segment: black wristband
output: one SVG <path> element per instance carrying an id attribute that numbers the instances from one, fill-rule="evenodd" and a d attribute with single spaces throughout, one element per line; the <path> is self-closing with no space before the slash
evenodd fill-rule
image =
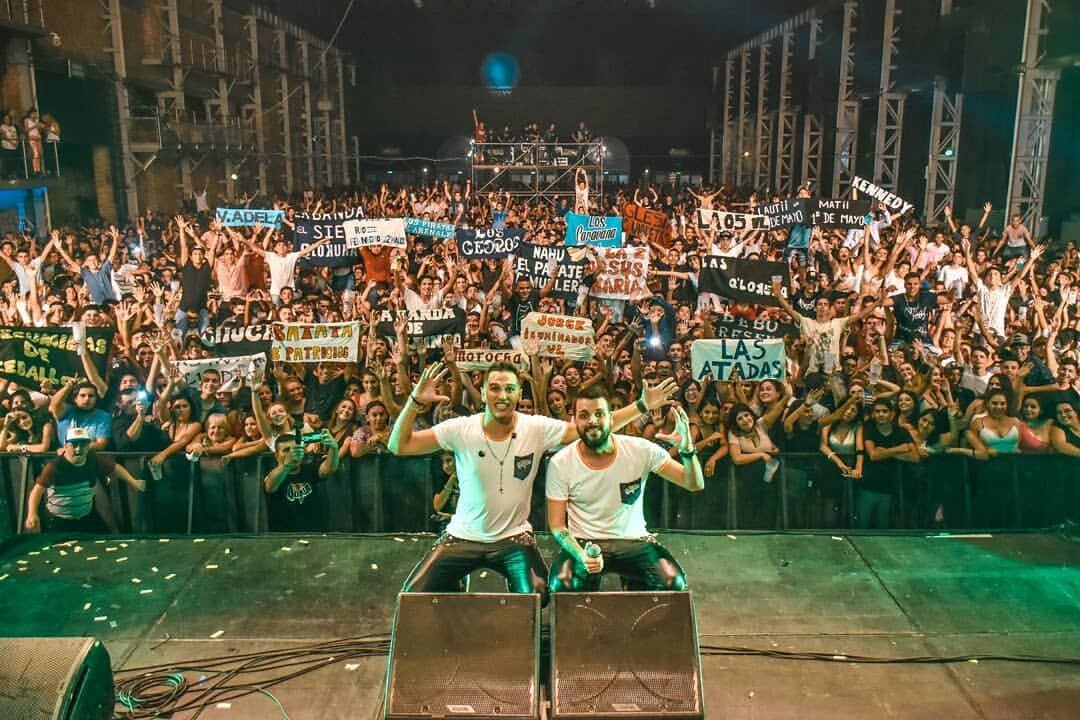
<path id="1" fill-rule="evenodd" d="M 650 411 L 647 404 L 643 400 L 639 398 L 635 403 L 637 408 L 641 415 L 647 415 Z"/>
<path id="2" fill-rule="evenodd" d="M 688 452 L 685 452 L 681 450 L 679 452 L 679 456 L 682 458 L 689 458 L 697 456 L 698 452 L 697 447 Z"/>

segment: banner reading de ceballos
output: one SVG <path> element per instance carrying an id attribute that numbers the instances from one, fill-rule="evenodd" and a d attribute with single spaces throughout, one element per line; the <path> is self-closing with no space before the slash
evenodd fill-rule
<path id="1" fill-rule="evenodd" d="M 300 323 L 273 323 L 272 330 L 271 361 L 278 362 L 308 363 L 329 362 L 357 362 L 358 358 L 359 339 L 361 334 L 360 325 L 356 322 L 308 324 Z"/>
<path id="2" fill-rule="evenodd" d="M 57 387 L 72 378 L 85 376 L 85 371 L 77 350 L 78 344 L 74 338 L 72 327 L 31 328 L 15 327 L 0 327 L 0 376 L 26 387 L 37 389 L 42 381 L 47 381 Z M 106 373 L 107 359 L 114 333 L 112 329 L 86 328 L 86 350 L 91 360 L 103 378 Z"/>

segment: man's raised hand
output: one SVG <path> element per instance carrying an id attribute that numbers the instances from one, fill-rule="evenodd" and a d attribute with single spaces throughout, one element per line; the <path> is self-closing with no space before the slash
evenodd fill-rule
<path id="1" fill-rule="evenodd" d="M 412 394 L 413 398 L 418 401 L 429 404 L 435 404 L 441 402 L 450 402 L 450 397 L 438 393 L 438 387 L 445 380 L 448 370 L 443 362 L 435 362 L 426 367 L 420 377 Z"/>

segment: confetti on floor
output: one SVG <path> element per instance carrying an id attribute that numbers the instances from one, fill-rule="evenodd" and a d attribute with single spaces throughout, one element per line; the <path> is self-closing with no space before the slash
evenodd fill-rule
<path id="1" fill-rule="evenodd" d="M 167 575 L 163 578 L 167 581 L 173 579 L 176 575 L 176 573 L 171 573 Z"/>
<path id="2" fill-rule="evenodd" d="M 91 609 L 92 605 L 92 603 L 88 602 L 86 603 L 85 603 L 83 607 L 83 611 L 87 611 Z"/>
<path id="3" fill-rule="evenodd" d="M 207 564 L 206 566 L 205 564 L 205 569 L 210 570 L 218 569 L 219 566 L 216 564 Z"/>
<path id="4" fill-rule="evenodd" d="M 217 630 L 209 636 L 211 640 L 212 639 L 217 639 L 224 635 L 226 631 L 222 630 Z"/>
<path id="5" fill-rule="evenodd" d="M 86 559 L 88 561 L 94 561 L 99 559 L 99 556 L 95 555 L 91 556 L 87 556 Z"/>
<path id="6" fill-rule="evenodd" d="M 370 567 L 371 567 L 371 570 L 376 571 L 379 569 L 377 564 L 376 563 L 372 563 Z"/>
<path id="7" fill-rule="evenodd" d="M 108 620 L 108 616 L 95 616 L 94 618 L 94 622 L 103 622 Z"/>
<path id="8" fill-rule="evenodd" d="M 201 543 L 205 542 L 205 538 L 196 538 L 192 540 L 195 543 Z"/>
<path id="9" fill-rule="evenodd" d="M 120 563 L 124 562 L 128 560 L 128 556 L 124 556 L 116 559 L 116 563 Z"/>
<path id="10" fill-rule="evenodd" d="M 147 589 L 142 589 L 139 591 L 141 595 L 145 595 L 153 593 L 153 589 L 145 588 Z"/>

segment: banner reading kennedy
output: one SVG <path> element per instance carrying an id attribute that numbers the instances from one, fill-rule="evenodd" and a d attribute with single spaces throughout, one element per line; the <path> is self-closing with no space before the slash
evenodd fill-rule
<path id="1" fill-rule="evenodd" d="M 0 376 L 31 389 L 38 389 L 41 382 L 45 380 L 58 387 L 72 378 L 86 376 L 71 327 L 42 328 L 0 327 Z M 106 375 L 106 361 L 114 332 L 110 329 L 86 328 L 86 349 L 90 359 L 102 377 Z"/>
<path id="2" fill-rule="evenodd" d="M 294 323 L 274 323 L 272 333 L 271 360 L 275 362 L 313 363 L 326 362 L 357 362 L 358 358 L 359 339 L 361 332 L 359 323 L 355 322 L 308 324 Z"/>

